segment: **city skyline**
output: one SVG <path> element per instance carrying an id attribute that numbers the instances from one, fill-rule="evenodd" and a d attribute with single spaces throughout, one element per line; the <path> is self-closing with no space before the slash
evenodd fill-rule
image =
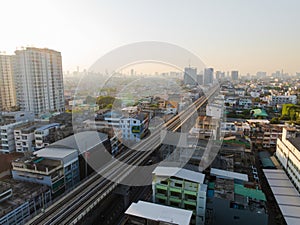
<path id="1" fill-rule="evenodd" d="M 62 1 L 46 1 L 40 2 L 32 0 L 24 2 L 15 0 L 2 3 L 3 12 L 0 17 L 4 21 L 3 28 L 6 32 L 2 36 L 0 51 L 5 51 L 9 54 L 13 54 L 17 47 L 34 46 L 40 48 L 47 47 L 61 52 L 63 59 L 63 69 L 73 71 L 77 68 L 88 69 L 100 57 L 106 53 L 120 46 L 136 42 L 154 40 L 171 43 L 185 48 L 194 53 L 208 66 L 223 71 L 239 70 L 242 74 L 250 73 L 254 74 L 259 71 L 265 71 L 269 74 L 278 70 L 283 70 L 288 73 L 293 74 L 300 71 L 297 54 L 300 49 L 298 42 L 300 35 L 299 27 L 300 23 L 297 13 L 300 4 L 297 0 L 283 1 L 253 1 L 245 3 L 232 0 L 228 1 L 191 1 L 188 5 L 178 1 L 166 1 L 162 2 L 154 1 L 150 3 L 145 1 L 122 3 L 115 1 L 108 2 L 102 1 L 89 1 L 89 5 L 82 1 Z M 11 18 L 12 13 L 23 20 Z M 44 13 L 43 8 L 47 8 L 47 14 Z"/>

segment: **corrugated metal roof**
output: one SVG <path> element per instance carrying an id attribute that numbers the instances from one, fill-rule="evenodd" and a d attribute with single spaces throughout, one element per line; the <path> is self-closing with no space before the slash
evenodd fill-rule
<path id="1" fill-rule="evenodd" d="M 76 149 L 68 149 L 50 148 L 46 148 L 39 150 L 33 153 L 39 157 L 49 158 L 54 159 L 63 159 L 68 156 L 73 154 L 77 156 L 78 156 L 78 153 Z M 77 154 L 74 154 L 75 153 Z"/>
<path id="2" fill-rule="evenodd" d="M 222 178 L 222 177 L 225 178 L 237 179 L 238 180 L 249 181 L 248 176 L 247 174 L 244 174 L 230 171 L 224 170 L 213 168 L 212 167 L 210 173 L 213 175 L 215 175 Z"/>
<path id="3" fill-rule="evenodd" d="M 250 197 L 250 198 L 259 200 L 266 201 L 266 197 L 264 193 L 260 190 L 248 188 L 244 187 L 244 185 L 238 184 L 234 184 L 234 190 L 235 194 L 238 194 L 246 197 Z"/>
<path id="4" fill-rule="evenodd" d="M 273 193 L 281 211 L 287 224 L 290 225 L 296 225 L 300 224 L 300 197 L 299 193 L 295 188 L 284 171 L 282 170 L 278 170 L 264 169 L 263 171 L 267 179 Z"/>
<path id="5" fill-rule="evenodd" d="M 108 135 L 106 134 L 94 131 L 87 131 L 83 132 L 80 132 L 68 137 L 53 143 L 45 148 L 50 148 L 61 147 L 79 150 L 82 153 L 89 150 L 107 140 L 108 139 Z"/>
<path id="6" fill-rule="evenodd" d="M 153 172 L 153 174 L 154 174 L 158 176 L 170 177 L 172 176 L 187 180 L 202 184 L 203 184 L 205 177 L 205 175 L 199 172 L 196 172 L 189 170 L 177 167 L 167 167 L 157 166 Z"/>
<path id="7" fill-rule="evenodd" d="M 183 225 L 189 225 L 192 215 L 192 211 L 177 208 L 156 204 L 142 201 L 138 201 L 138 203 L 132 203 L 130 207 L 126 210 L 125 214 L 156 221 L 161 221 L 174 224 Z"/>

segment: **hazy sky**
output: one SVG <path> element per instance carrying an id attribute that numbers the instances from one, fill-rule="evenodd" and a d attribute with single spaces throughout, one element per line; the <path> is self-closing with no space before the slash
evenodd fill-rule
<path id="1" fill-rule="evenodd" d="M 178 45 L 189 50 L 198 55 L 207 66 L 222 70 L 238 70 L 244 73 L 262 71 L 272 72 L 276 70 L 283 70 L 290 73 L 300 72 L 300 0 L 205 0 L 118 0 L 81 0 L 1 0 L 0 5 L 1 36 L 0 45 L 0 51 L 13 53 L 16 47 L 25 46 L 48 47 L 62 52 L 64 70 L 75 70 L 77 66 L 88 69 L 99 57 L 117 47 L 134 42 L 145 41 L 163 41 Z"/>

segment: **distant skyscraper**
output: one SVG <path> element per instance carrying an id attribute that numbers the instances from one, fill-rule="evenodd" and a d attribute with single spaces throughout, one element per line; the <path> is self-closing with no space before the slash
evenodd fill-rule
<path id="1" fill-rule="evenodd" d="M 60 112 L 64 111 L 64 92 L 63 83 L 62 62 L 61 53 L 50 49 L 26 48 L 27 49 L 15 51 L 14 61 L 14 68 L 17 99 L 17 103 L 23 111 L 30 111 L 36 114 L 47 112 Z"/>
<path id="2" fill-rule="evenodd" d="M 238 80 L 239 77 L 238 72 L 239 71 L 231 71 L 231 78 L 233 81 Z"/>
<path id="3" fill-rule="evenodd" d="M 214 69 L 212 68 L 205 68 L 204 73 L 204 85 L 212 84 L 213 83 L 213 79 Z"/>
<path id="4" fill-rule="evenodd" d="M 11 55 L 7 55 L 3 54 L 5 55 L 0 55 L 0 111 L 9 110 L 11 107 L 16 105 L 16 99 L 14 82 L 13 75 L 13 68 L 12 57 Z"/>
<path id="5" fill-rule="evenodd" d="M 266 77 L 267 73 L 266 72 L 262 72 L 260 71 L 256 73 L 256 75 L 258 78 L 262 78 Z"/>
<path id="6" fill-rule="evenodd" d="M 187 85 L 197 85 L 197 68 L 187 67 L 184 70 L 184 84 Z"/>
<path id="7" fill-rule="evenodd" d="M 203 74 L 198 74 L 197 77 L 197 82 L 199 85 L 203 85 Z"/>

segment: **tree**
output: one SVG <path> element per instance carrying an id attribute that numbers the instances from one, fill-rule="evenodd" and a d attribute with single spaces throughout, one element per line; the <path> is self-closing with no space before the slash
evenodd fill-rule
<path id="1" fill-rule="evenodd" d="M 122 103 L 123 102 L 119 99 L 114 98 L 116 97 L 108 96 L 101 96 L 97 98 L 96 103 L 97 104 L 98 104 L 100 109 L 108 108 L 112 108 L 113 105 L 116 109 L 117 108 L 121 107 Z"/>

